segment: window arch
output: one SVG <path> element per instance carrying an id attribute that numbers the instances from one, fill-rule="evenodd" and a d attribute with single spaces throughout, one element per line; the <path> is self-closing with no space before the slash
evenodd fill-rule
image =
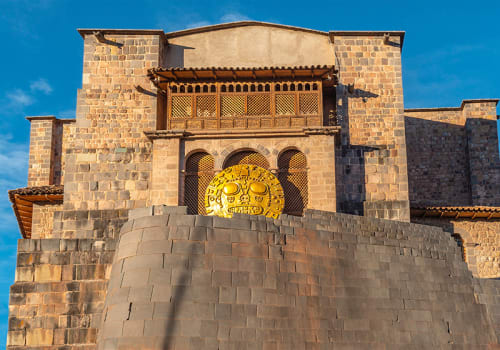
<path id="1" fill-rule="evenodd" d="M 186 161 L 184 189 L 184 203 L 187 207 L 189 214 L 197 214 L 206 215 L 204 199 L 206 189 L 214 175 L 214 157 L 206 152 L 196 152 L 188 157 Z"/>
<path id="2" fill-rule="evenodd" d="M 224 168 L 235 165 L 242 164 L 250 164 L 259 166 L 265 169 L 269 169 L 269 163 L 265 157 L 261 154 L 255 151 L 249 150 L 244 150 L 237 152 L 228 157 L 224 163 Z"/>
<path id="3" fill-rule="evenodd" d="M 301 152 L 294 149 L 283 151 L 278 159 L 278 178 L 283 188 L 285 196 L 285 201 L 284 214 L 297 215 L 301 216 L 303 214 L 308 202 L 308 188 L 307 165 L 306 156 Z"/>

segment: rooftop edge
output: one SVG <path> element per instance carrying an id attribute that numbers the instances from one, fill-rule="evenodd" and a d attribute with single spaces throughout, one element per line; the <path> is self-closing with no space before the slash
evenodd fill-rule
<path id="1" fill-rule="evenodd" d="M 404 112 L 416 112 L 437 111 L 462 111 L 466 103 L 479 103 L 490 102 L 495 103 L 496 106 L 500 100 L 500 99 L 496 98 L 486 98 L 484 99 L 466 99 L 462 100 L 461 105 L 458 107 L 441 107 L 419 108 L 406 108 L 405 107 Z"/>

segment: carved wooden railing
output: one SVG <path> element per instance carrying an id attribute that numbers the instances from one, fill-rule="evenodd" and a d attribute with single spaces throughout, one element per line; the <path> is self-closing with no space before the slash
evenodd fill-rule
<path id="1" fill-rule="evenodd" d="M 167 129 L 222 129 L 243 128 L 247 129 L 262 128 L 274 128 L 316 126 L 322 126 L 322 80 L 303 80 L 246 82 L 169 83 L 167 91 Z"/>

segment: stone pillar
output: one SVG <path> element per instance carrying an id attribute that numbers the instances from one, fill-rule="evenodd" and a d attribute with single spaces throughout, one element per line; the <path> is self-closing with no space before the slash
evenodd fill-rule
<path id="1" fill-rule="evenodd" d="M 84 40 L 84 54 L 82 86 L 78 93 L 76 122 L 73 139 L 68 147 L 71 151 L 67 158 L 64 210 L 128 209 L 146 206 L 149 196 L 151 177 L 151 141 L 142 133 L 146 130 L 155 130 L 157 123 L 157 91 L 148 76 L 148 69 L 160 66 L 163 58 L 162 51 L 165 43 L 163 31 L 133 30 L 102 30 L 96 37 L 95 30 L 79 30 Z"/>
<path id="2" fill-rule="evenodd" d="M 154 139 L 152 163 L 152 188 L 150 194 L 150 200 L 152 204 L 180 205 L 180 164 L 181 160 L 180 155 L 181 138 L 169 138 L 167 139 Z"/>
<path id="3" fill-rule="evenodd" d="M 409 205 L 405 129 L 403 113 L 403 97 L 401 63 L 401 46 L 404 33 L 400 32 L 390 33 L 387 38 L 383 32 L 330 32 L 330 37 L 334 47 L 339 79 L 337 90 L 337 112 L 342 128 L 342 139 L 337 151 L 337 180 L 338 189 L 337 196 L 339 211 L 396 220 L 409 221 Z"/>
<path id="4" fill-rule="evenodd" d="M 308 155 L 308 184 L 309 200 L 307 208 L 334 212 L 336 211 L 336 197 L 335 174 L 335 137 L 339 136 L 327 135 L 309 135 L 310 151 Z"/>
<path id="5" fill-rule="evenodd" d="M 53 116 L 34 116 L 25 118 L 31 122 L 30 141 L 28 179 L 28 186 L 39 186 L 52 185 L 54 182 L 54 149 L 55 139 L 54 135 L 56 118 Z"/>

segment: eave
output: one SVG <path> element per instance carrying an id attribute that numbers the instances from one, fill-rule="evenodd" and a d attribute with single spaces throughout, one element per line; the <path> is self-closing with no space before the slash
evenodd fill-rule
<path id="1" fill-rule="evenodd" d="M 173 82 L 182 83 L 208 82 L 221 81 L 256 81 L 269 80 L 298 79 L 318 79 L 336 84 L 336 71 L 334 65 L 315 65 L 317 66 L 265 67 L 186 67 L 164 68 L 160 67 L 151 69 L 147 72 L 149 77 L 157 86 L 164 88 L 166 84 Z"/>
<path id="2" fill-rule="evenodd" d="M 461 218 L 470 219 L 496 219 L 500 218 L 500 207 L 482 206 L 428 206 L 426 207 L 412 207 L 410 212 L 412 217 L 419 217 L 448 218 L 457 219 Z"/>
<path id="3" fill-rule="evenodd" d="M 41 186 L 21 188 L 8 191 L 10 201 L 12 202 L 12 206 L 17 219 L 21 234 L 23 238 L 31 238 L 32 228 L 32 221 L 33 203 L 62 203 L 63 199 L 64 187 L 61 185 L 52 185 L 48 186 Z"/>

